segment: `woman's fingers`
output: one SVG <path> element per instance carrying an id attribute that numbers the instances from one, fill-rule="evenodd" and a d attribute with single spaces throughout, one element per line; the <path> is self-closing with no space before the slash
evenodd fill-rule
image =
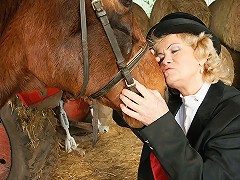
<path id="1" fill-rule="evenodd" d="M 151 92 L 145 87 L 137 81 L 135 80 L 137 90 L 139 91 L 142 96 L 139 95 L 127 89 L 123 89 L 122 94 L 133 101 L 138 104 L 143 104 L 146 100 L 147 99 L 152 99 L 153 95 L 152 92 Z"/>
<path id="2" fill-rule="evenodd" d="M 120 98 L 125 105 L 135 111 L 138 111 L 139 110 L 138 106 L 139 107 L 138 103 L 132 100 L 133 98 L 130 99 L 130 97 L 128 97 L 122 94 L 120 94 Z"/>
<path id="3" fill-rule="evenodd" d="M 123 113 L 135 119 L 136 119 L 140 120 L 139 113 L 138 113 L 134 111 L 133 111 L 123 104 L 120 104 L 120 107 Z"/>
<path id="4" fill-rule="evenodd" d="M 141 84 L 137 81 L 135 81 L 137 90 L 143 95 L 141 96 L 129 90 L 125 89 L 124 89 L 120 95 L 120 99 L 122 100 L 123 104 L 120 105 L 121 109 L 122 109 L 123 113 L 136 119 L 142 122 L 143 124 L 148 125 L 155 121 L 156 120 L 167 112 L 168 112 L 168 108 L 166 103 L 159 92 L 155 90 L 152 90 L 148 89 Z"/>
<path id="5" fill-rule="evenodd" d="M 149 89 L 149 93 L 150 92 L 155 96 L 158 98 L 161 98 L 162 97 L 160 93 L 156 90 L 153 90 Z"/>
<path id="6" fill-rule="evenodd" d="M 151 95 L 148 89 L 137 81 L 135 80 L 137 90 L 143 95 L 141 96 L 148 98 L 146 97 L 150 97 L 148 96 Z"/>
<path id="7" fill-rule="evenodd" d="M 141 93 L 142 96 L 139 95 L 127 89 L 123 89 L 122 94 L 120 97 L 120 98 L 125 104 L 128 103 L 127 106 L 132 108 L 132 109 L 134 108 L 137 109 L 135 105 L 135 103 L 139 105 L 147 104 L 145 103 L 148 101 L 153 101 L 156 97 L 161 98 L 161 94 L 157 91 L 156 90 L 152 90 L 148 89 L 137 81 L 135 80 L 137 90 Z M 133 106 L 133 108 L 131 107 Z"/>
<path id="8" fill-rule="evenodd" d="M 123 89 L 122 94 L 123 95 L 127 97 L 133 101 L 138 104 L 141 104 L 143 99 L 142 97 L 135 93 L 127 89 Z M 121 95 L 120 98 L 121 100 Z"/>

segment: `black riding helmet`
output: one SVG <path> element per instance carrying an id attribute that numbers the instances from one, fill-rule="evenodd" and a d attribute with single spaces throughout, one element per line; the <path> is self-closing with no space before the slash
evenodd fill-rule
<path id="1" fill-rule="evenodd" d="M 212 37 L 213 45 L 216 50 L 217 54 L 220 54 L 221 50 L 221 45 L 219 40 L 215 34 L 210 30 L 206 27 L 206 26 L 201 20 L 194 16 L 190 14 L 181 12 L 176 12 L 167 15 L 160 20 L 160 22 L 153 26 L 149 31 L 147 35 L 147 40 L 151 42 L 152 36 L 159 37 L 163 35 L 173 34 L 184 33 L 190 33 L 195 35 L 199 35 L 201 32 L 205 32 L 205 34 L 210 34 Z"/>

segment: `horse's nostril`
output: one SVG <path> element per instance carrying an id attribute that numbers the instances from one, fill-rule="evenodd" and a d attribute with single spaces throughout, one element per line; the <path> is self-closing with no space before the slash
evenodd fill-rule
<path id="1" fill-rule="evenodd" d="M 0 164 L 6 164 L 6 161 L 4 159 L 0 159 Z"/>

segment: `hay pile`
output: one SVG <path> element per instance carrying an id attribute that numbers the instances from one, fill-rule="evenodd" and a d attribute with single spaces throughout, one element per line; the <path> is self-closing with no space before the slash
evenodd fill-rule
<path id="1" fill-rule="evenodd" d="M 117 126 L 115 122 L 111 121 L 109 133 L 99 134 L 99 140 L 94 149 L 92 146 L 91 136 L 85 139 L 75 137 L 80 147 L 86 150 L 86 155 L 82 158 L 76 151 L 68 154 L 61 150 L 60 156 L 56 163 L 54 167 L 51 167 L 52 171 L 50 174 L 50 178 L 53 180 L 111 180 L 121 180 L 125 179 L 132 180 L 137 180 L 137 170 L 140 158 L 141 151 L 142 147 L 142 142 L 128 129 Z"/>
<path id="2" fill-rule="evenodd" d="M 240 89 L 240 52 L 235 51 L 232 49 L 226 46 L 226 47 L 231 55 L 232 59 L 233 59 L 234 67 L 234 76 L 233 85 L 239 89 Z"/>
<path id="3" fill-rule="evenodd" d="M 205 1 L 203 0 L 180 0 L 182 1 L 176 0 L 156 0 L 156 2 L 154 4 L 151 14 L 149 23 L 151 27 L 157 23 L 158 23 L 161 18 L 170 13 L 177 12 L 184 12 L 189 13 L 194 15 L 200 19 L 208 26 L 210 22 L 210 11 Z"/>
<path id="4" fill-rule="evenodd" d="M 136 19 L 141 30 L 144 37 L 146 37 L 147 34 L 149 29 L 150 29 L 149 24 L 149 19 L 146 13 L 145 12 L 142 8 L 142 7 L 135 3 L 133 3 L 132 9 L 134 16 Z"/>
<path id="5" fill-rule="evenodd" d="M 240 1 L 238 0 L 232 0 L 228 1 L 222 0 L 217 0 L 212 3 L 211 3 L 209 7 L 211 14 L 210 28 L 219 38 L 221 42 L 228 50 L 231 55 L 232 58 L 234 63 L 235 73 L 233 84 L 235 86 L 240 89 L 240 38 L 239 34 L 240 24 Z"/>
<path id="6" fill-rule="evenodd" d="M 240 1 L 238 0 L 228 0 L 230 1 L 222 0 L 217 0 L 210 4 L 209 8 L 211 12 L 211 17 L 210 29 L 218 36 L 221 41 L 229 47 L 235 50 L 240 52 L 240 37 L 239 33 L 240 25 Z"/>
<path id="7" fill-rule="evenodd" d="M 231 80 L 232 84 L 231 82 L 232 85 L 234 78 L 234 63 L 230 53 L 226 47 L 222 45 L 221 46 L 221 51 L 220 56 L 222 56 L 223 63 L 223 67 L 227 68 L 226 69 L 227 72 L 228 70 L 228 79 Z"/>

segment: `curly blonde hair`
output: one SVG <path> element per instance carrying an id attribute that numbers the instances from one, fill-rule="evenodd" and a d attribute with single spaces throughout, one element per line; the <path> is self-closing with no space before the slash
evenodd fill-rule
<path id="1" fill-rule="evenodd" d="M 202 59 L 207 59 L 207 60 L 204 64 L 204 66 L 203 77 L 206 82 L 212 83 L 212 84 L 217 82 L 220 80 L 227 85 L 232 85 L 233 81 L 234 73 L 234 68 L 225 57 L 222 56 L 221 52 L 219 56 L 214 48 L 213 43 L 211 39 L 211 35 L 210 35 L 203 32 L 198 35 L 199 36 L 187 33 L 180 33 L 176 35 L 181 38 L 183 41 L 194 49 L 194 55 L 196 59 L 200 61 Z M 153 37 L 154 45 L 157 45 L 157 42 L 162 41 L 160 40 L 168 35 L 165 35 L 159 38 Z"/>

